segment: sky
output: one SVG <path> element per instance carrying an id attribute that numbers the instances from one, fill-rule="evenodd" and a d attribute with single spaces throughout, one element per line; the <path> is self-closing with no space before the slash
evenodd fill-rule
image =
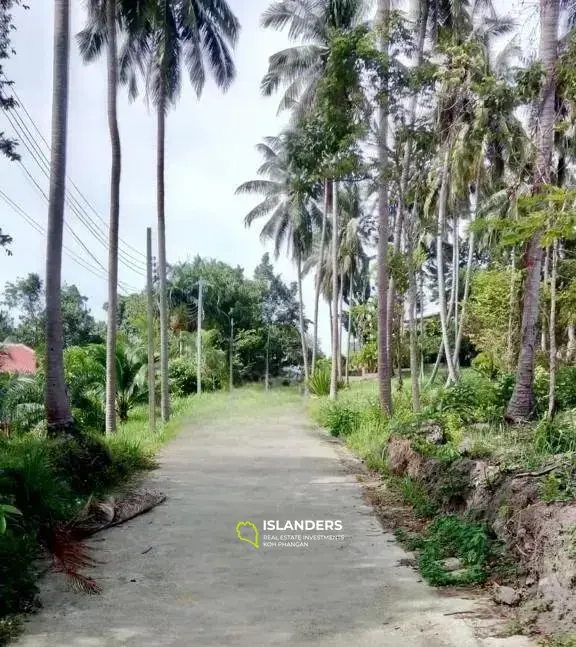
<path id="1" fill-rule="evenodd" d="M 277 117 L 278 97 L 263 98 L 258 88 L 271 54 L 289 45 L 284 34 L 260 28 L 259 19 L 269 0 L 229 0 L 243 27 L 236 51 L 237 80 L 225 95 L 208 83 L 199 101 L 186 81 L 177 107 L 169 113 L 167 124 L 166 179 L 167 256 L 170 263 L 191 259 L 198 254 L 243 267 L 249 278 L 266 249 L 259 240 L 257 224 L 247 231 L 243 223 L 244 216 L 257 201 L 257 197 L 233 195 L 238 184 L 255 177 L 260 159 L 254 147 L 264 136 L 278 134 L 286 117 Z M 95 221 L 96 235 L 87 229 L 70 209 L 65 218 L 79 240 L 65 229 L 65 244 L 82 264 L 101 265 L 97 276 L 64 255 L 62 280 L 79 286 L 96 318 L 103 318 L 107 291 L 103 269 L 107 267 L 107 250 L 97 237 L 107 240 L 110 150 L 106 112 L 106 76 L 103 60 L 88 66 L 82 64 L 74 41 L 72 47 L 68 150 L 68 187 Z M 120 265 L 120 280 L 125 291 L 144 288 L 144 260 L 146 227 L 155 229 L 156 207 L 155 182 L 155 118 L 142 97 L 131 104 L 122 90 L 119 102 L 120 130 L 123 154 L 121 196 L 121 244 L 127 264 Z M 14 57 L 3 63 L 8 78 L 14 80 L 16 93 L 42 135 L 50 140 L 53 2 L 36 0 L 28 11 L 15 9 Z M 0 199 L 0 227 L 13 236 L 12 257 L 0 253 L 0 285 L 34 271 L 44 277 L 45 237 Z M 20 165 L 0 157 L 0 190 L 44 228 L 47 220 L 47 203 L 34 183 L 47 192 L 48 180 L 24 146 L 20 146 L 23 163 L 33 180 Z M 519 19 L 524 46 L 534 47 L 537 35 L 532 27 L 536 7 L 533 0 L 495 0 L 498 13 L 510 12 Z M 327 306 L 323 303 L 319 319 L 319 331 L 323 349 L 328 352 L 330 335 Z M 72 0 L 72 34 L 81 30 L 85 17 L 82 1 Z M 304 298 L 308 318 L 313 314 L 314 283 L 311 276 L 304 281 Z M 284 255 L 276 263 L 276 269 L 288 282 L 296 278 L 294 267 Z M 0 113 L 0 131 L 13 132 L 5 113 Z M 48 152 L 40 136 L 34 132 L 35 145 Z M 72 181 L 89 203 L 75 193 Z M 87 249 L 99 260 L 89 258 Z"/>
<path id="2" fill-rule="evenodd" d="M 288 45 L 286 35 L 260 28 L 259 19 L 270 0 L 229 0 L 243 27 L 235 54 L 237 80 L 225 95 L 208 83 L 199 101 L 186 81 L 177 107 L 169 112 L 167 123 L 166 173 L 167 258 L 170 263 L 191 259 L 198 254 L 243 267 L 250 278 L 266 249 L 260 242 L 258 225 L 247 231 L 242 218 L 257 201 L 257 197 L 233 195 L 239 183 L 255 178 L 260 159 L 254 147 L 264 136 L 277 134 L 286 118 L 277 116 L 278 97 L 262 98 L 259 88 L 270 55 Z M 91 204 L 88 208 L 69 181 L 68 187 L 95 220 L 96 236 L 87 229 L 69 209 L 65 218 L 81 242 L 65 229 L 65 245 L 84 262 L 96 266 L 87 249 L 107 268 L 107 251 L 97 236 L 107 239 L 107 227 L 92 213 L 91 208 L 106 222 L 108 217 L 110 150 L 106 112 L 106 75 L 103 61 L 84 66 L 73 42 L 71 53 L 68 152 L 68 176 Z M 139 290 L 146 285 L 143 266 L 147 225 L 155 229 L 156 207 L 155 180 L 155 118 L 142 97 L 130 104 L 125 92 L 121 90 L 119 102 L 122 167 L 120 234 L 134 269 L 120 265 L 120 282 Z M 30 11 L 13 10 L 17 30 L 12 38 L 16 54 L 2 65 L 21 101 L 45 139 L 50 140 L 52 68 L 53 2 L 43 0 L 31 3 Z M 0 286 L 32 271 L 44 276 L 45 237 L 0 200 L 0 224 L 14 239 L 12 256 L 0 255 Z M 33 219 L 45 227 L 47 220 L 47 203 L 20 164 L 8 162 L 0 157 L 0 189 Z M 89 306 L 96 318 L 102 318 L 108 288 L 101 269 L 98 277 L 65 255 L 63 261 L 63 281 L 76 284 L 82 293 L 89 297 Z M 49 182 L 23 145 L 19 147 L 25 167 L 45 192 Z M 72 35 L 81 30 L 85 17 L 82 1 L 72 0 Z M 286 281 L 296 280 L 296 273 L 288 258 L 282 255 L 274 265 Z M 307 317 L 313 314 L 314 280 L 309 276 L 303 285 Z M 324 350 L 328 350 L 330 336 L 327 305 L 318 323 Z M 0 114 L 0 132 L 13 133 L 5 114 Z M 35 145 L 45 147 L 39 135 L 34 132 Z"/>

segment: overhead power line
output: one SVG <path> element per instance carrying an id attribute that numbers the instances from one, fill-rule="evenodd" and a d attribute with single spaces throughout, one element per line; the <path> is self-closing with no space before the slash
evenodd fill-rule
<path id="1" fill-rule="evenodd" d="M 10 124 L 44 175 L 49 178 L 50 164 L 48 157 L 40 144 L 34 136 L 20 113 L 20 107 L 43 144 L 46 150 L 50 153 L 50 146 L 16 91 L 12 87 L 12 92 L 18 105 L 10 114 L 6 112 L 5 114 Z M 66 193 L 67 202 L 70 209 L 90 232 L 107 250 L 108 242 L 97 224 L 78 199 L 67 188 Z M 134 271 L 141 274 L 145 274 L 145 255 L 125 241 L 119 238 L 119 261 Z M 68 176 L 68 180 L 82 201 L 103 226 L 107 226 L 106 221 L 101 217 L 85 195 Z"/>
<path id="2" fill-rule="evenodd" d="M 36 231 L 45 238 L 46 236 L 46 231 L 44 227 L 9 197 L 9 196 L 0 189 L 0 196 L 7 205 Z M 85 259 L 80 256 L 72 249 L 64 245 L 63 248 L 64 254 L 68 257 L 75 263 L 96 277 L 107 282 L 107 276 L 105 271 L 98 267 L 93 266 Z M 139 291 L 140 290 L 119 280 L 119 287 L 126 293 Z"/>
<path id="3" fill-rule="evenodd" d="M 19 116 L 11 115 L 6 111 L 5 116 L 18 137 L 44 176 L 49 180 L 50 174 L 50 163 L 47 157 L 34 140 L 26 125 L 20 126 Z M 68 207 L 84 226 L 107 251 L 108 245 L 106 237 L 74 197 L 67 190 L 66 199 Z M 138 261 L 134 261 L 123 252 L 119 250 L 119 262 L 132 271 L 142 276 L 146 273 L 144 266 Z M 28 177 L 40 191 L 47 201 L 48 197 L 25 164 L 21 161 L 20 163 Z M 67 229 L 71 230 L 69 224 Z M 90 255 L 95 258 L 91 252 Z"/>

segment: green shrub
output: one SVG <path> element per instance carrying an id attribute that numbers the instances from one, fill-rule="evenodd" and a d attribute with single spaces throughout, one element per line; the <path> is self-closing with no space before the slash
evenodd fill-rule
<path id="1" fill-rule="evenodd" d="M 570 424 L 566 424 L 559 420 L 542 420 L 537 424 L 533 442 L 535 450 L 539 453 L 552 454 L 556 454 L 576 451 L 576 429 Z"/>
<path id="2" fill-rule="evenodd" d="M 576 408 L 576 367 L 572 366 L 563 366 L 558 369 L 556 379 L 556 404 L 558 410 L 566 410 Z"/>
<path id="3" fill-rule="evenodd" d="M 345 437 L 352 432 L 358 419 L 358 411 L 346 403 L 338 402 L 332 402 L 325 408 L 323 416 L 325 425 L 333 437 Z"/>
<path id="4" fill-rule="evenodd" d="M 313 395 L 322 396 L 326 396 L 330 394 L 331 377 L 330 370 L 325 367 L 316 367 L 314 373 L 309 377 L 308 384 L 309 390 Z"/>
<path id="5" fill-rule="evenodd" d="M 423 518 L 429 518 L 433 516 L 437 513 L 438 509 L 437 505 L 432 501 L 422 486 L 407 475 L 401 482 L 401 489 L 404 503 L 413 507 L 416 516 Z"/>
<path id="6" fill-rule="evenodd" d="M 487 352 L 481 352 L 471 360 L 471 367 L 481 375 L 490 379 L 496 379 L 500 372 L 499 364 L 491 353 Z"/>
<path id="7" fill-rule="evenodd" d="M 421 552 L 419 558 L 419 568 L 424 578 L 431 584 L 437 586 L 460 584 L 482 583 L 486 580 L 488 573 L 488 563 L 491 553 L 491 544 L 484 526 L 478 524 L 470 523 L 455 515 L 451 515 L 438 518 L 431 523 L 421 544 Z M 465 570 L 461 572 L 451 573 L 446 571 L 441 561 L 449 557 L 456 557 L 460 559 Z"/>
<path id="8" fill-rule="evenodd" d="M 9 528 L 6 533 L 0 536 L 0 617 L 29 610 L 35 603 L 37 592 L 36 582 L 37 576 L 36 566 L 38 555 L 38 547 L 33 535 L 24 533 L 20 530 Z"/>
<path id="9" fill-rule="evenodd" d="M 172 394 L 178 397 L 184 397 L 196 392 L 197 388 L 197 377 L 196 366 L 189 359 L 182 357 L 176 357 L 171 360 L 169 367 L 169 380 L 170 390 Z"/>

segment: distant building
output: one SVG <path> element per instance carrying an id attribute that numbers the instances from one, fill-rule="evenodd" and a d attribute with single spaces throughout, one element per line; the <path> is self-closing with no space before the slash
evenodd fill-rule
<path id="1" fill-rule="evenodd" d="M 24 344 L 10 343 L 5 343 L 0 346 L 0 373 L 23 374 L 34 375 L 37 370 L 36 354 L 34 350 Z"/>

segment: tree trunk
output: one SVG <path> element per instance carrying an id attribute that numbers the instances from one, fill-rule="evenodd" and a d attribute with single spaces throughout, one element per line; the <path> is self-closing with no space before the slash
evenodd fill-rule
<path id="1" fill-rule="evenodd" d="M 437 253 L 437 265 L 438 283 L 440 316 L 442 332 L 442 337 L 448 373 L 447 383 L 454 383 L 457 381 L 452 360 L 451 348 L 450 344 L 448 326 L 448 316 L 446 306 L 446 293 L 443 262 L 443 246 L 446 223 L 446 212 L 448 193 L 449 165 L 450 146 L 447 141 L 443 157 L 438 212 Z"/>
<path id="2" fill-rule="evenodd" d="M 414 257 L 413 242 L 416 207 L 410 215 L 406 232 L 406 238 L 408 266 L 408 315 L 410 358 L 410 366 L 412 401 L 412 408 L 414 412 L 419 412 L 421 407 L 420 403 L 419 366 L 418 341 L 416 323 L 416 311 L 417 289 L 416 271 L 414 264 Z"/>
<path id="3" fill-rule="evenodd" d="M 514 363 L 514 345 L 513 341 L 514 323 L 514 314 L 516 306 L 515 267 L 515 249 L 512 247 L 511 256 L 511 273 L 509 299 L 509 314 L 507 336 L 507 365 L 510 371 L 512 370 Z"/>
<path id="4" fill-rule="evenodd" d="M 576 327 L 574 323 L 570 323 L 567 328 L 568 343 L 567 346 L 566 361 L 570 363 L 573 361 L 576 348 Z"/>
<path id="5" fill-rule="evenodd" d="M 460 245 L 459 234 L 459 219 L 457 215 L 454 216 L 453 247 L 453 266 L 452 270 L 453 276 L 453 293 L 454 313 L 453 317 L 454 337 L 455 343 L 458 335 L 459 313 L 459 274 L 460 254 L 459 243 Z M 458 361 L 458 356 L 454 353 L 453 363 L 455 372 L 457 377 L 459 372 Z"/>
<path id="6" fill-rule="evenodd" d="M 388 130 L 388 100 L 387 96 L 388 82 L 386 77 L 381 95 L 379 110 L 378 149 L 379 180 L 378 185 L 378 370 L 380 405 L 384 414 L 392 416 L 391 371 L 388 319 L 388 283 L 389 279 L 388 262 L 389 215 L 387 168 L 388 164 L 388 152 L 387 148 Z M 383 54 L 387 55 L 389 47 L 389 26 L 390 0 L 378 0 L 377 15 L 376 21 L 380 32 L 380 49 Z"/>
<path id="7" fill-rule="evenodd" d="M 116 13 L 116 0 L 106 0 L 106 14 L 108 38 L 107 79 L 107 106 L 112 158 L 111 167 L 110 194 L 109 249 L 108 302 L 107 321 L 106 356 L 106 434 L 116 433 L 116 412 L 115 408 L 116 394 L 116 358 L 118 307 L 118 249 L 121 169 L 121 149 L 117 113 L 118 63 L 117 56 Z"/>
<path id="8" fill-rule="evenodd" d="M 549 389 L 547 418 L 550 420 L 554 417 L 555 409 L 556 373 L 556 337 L 555 333 L 556 321 L 556 290 L 557 276 L 558 254 L 558 240 L 556 239 L 553 244 L 552 248 L 551 269 L 550 285 L 551 287 L 550 306 L 549 337 Z"/>
<path id="9" fill-rule="evenodd" d="M 394 235 L 394 252 L 399 254 L 400 248 L 401 235 L 406 207 L 405 199 L 409 176 L 412 148 L 412 138 L 410 135 L 404 147 L 401 171 L 397 212 Z M 416 69 L 423 64 L 429 7 L 429 1 L 421 0 L 418 4 L 418 15 L 416 19 L 418 27 L 418 41 L 416 63 Z M 389 280 L 387 300 L 388 324 L 388 339 L 392 339 L 392 326 L 395 297 L 395 282 L 394 277 L 390 276 Z M 408 110 L 408 117 L 407 122 L 408 132 L 412 132 L 415 123 L 419 92 L 411 94 Z"/>
<path id="10" fill-rule="evenodd" d="M 545 289 L 550 282 L 550 247 L 547 247 L 544 252 L 543 284 Z M 541 351 L 546 354 L 547 348 L 547 341 L 546 336 L 547 332 L 546 327 L 545 316 L 543 313 L 542 317 L 541 336 Z"/>
<path id="11" fill-rule="evenodd" d="M 514 423 L 524 422 L 532 416 L 534 408 L 533 381 L 535 351 L 537 340 L 537 324 L 539 305 L 539 288 L 541 271 L 542 251 L 540 245 L 541 234 L 537 232 L 529 242 L 526 257 L 527 276 L 525 281 L 521 331 L 521 344 L 514 390 L 505 414 L 507 420 Z M 552 152 L 553 148 L 555 112 L 555 90 L 556 86 L 555 65 L 557 56 L 559 13 L 560 0 L 540 0 L 540 59 L 546 72 L 546 79 L 542 90 L 537 122 L 538 128 L 537 152 L 534 169 L 533 190 L 535 194 L 541 191 L 542 187 L 550 182 Z"/>
<path id="12" fill-rule="evenodd" d="M 346 386 L 349 386 L 349 376 L 350 354 L 351 326 L 352 324 L 352 310 L 353 296 L 351 291 L 349 302 L 348 317 L 348 327 L 347 342 L 346 357 L 345 374 L 345 378 Z"/>
<path id="13" fill-rule="evenodd" d="M 468 252 L 464 286 L 464 292 L 462 301 L 459 325 L 457 327 L 457 334 L 455 344 L 453 362 L 455 366 L 459 368 L 459 358 L 466 317 L 466 312 L 469 296 L 474 253 L 475 235 L 472 226 L 476 218 L 479 188 L 479 182 L 477 178 L 476 183 L 470 187 L 469 206 L 470 214 L 470 218 L 468 238 Z"/>
<path id="14" fill-rule="evenodd" d="M 160 77 L 159 88 L 160 95 L 158 100 L 157 117 L 157 206 L 158 228 L 158 266 L 160 301 L 160 362 L 161 384 L 161 412 L 163 423 L 169 422 L 170 414 L 169 381 L 168 377 L 169 363 L 168 330 L 167 272 L 166 263 L 166 234 L 165 211 L 164 164 L 165 152 L 165 127 L 166 109 L 165 89 L 163 81 Z"/>
<path id="15" fill-rule="evenodd" d="M 338 292 L 338 225 L 339 219 L 338 196 L 338 182 L 333 182 L 333 199 L 332 240 L 331 250 L 332 254 L 332 355 L 331 374 L 330 399 L 336 399 L 337 393 L 339 349 Z"/>
<path id="16" fill-rule="evenodd" d="M 324 259 L 326 231 L 327 226 L 328 214 L 332 201 L 331 191 L 332 187 L 331 183 L 325 179 L 324 204 L 324 208 L 321 233 L 319 259 L 316 277 L 315 293 L 314 312 L 314 319 L 313 342 L 311 366 L 311 374 L 313 375 L 315 370 L 318 342 L 318 321 L 319 305 L 322 283 L 322 270 Z"/>
<path id="17" fill-rule="evenodd" d="M 344 279 L 344 275 L 341 273 L 339 281 L 340 282 L 339 289 L 339 295 L 338 299 L 339 305 L 339 313 L 338 318 L 339 322 L 338 347 L 338 380 L 341 381 L 343 376 L 342 367 L 342 342 L 344 329 L 343 322 L 343 301 Z"/>
<path id="18" fill-rule="evenodd" d="M 308 389 L 309 370 L 308 372 L 308 359 L 304 320 L 304 306 L 302 290 L 302 276 L 301 257 L 301 253 L 298 251 L 297 260 L 298 283 L 299 305 L 299 318 L 301 342 L 303 356 L 304 376 L 304 389 L 306 393 Z"/>
<path id="19" fill-rule="evenodd" d="M 51 149 L 45 289 L 46 297 L 46 377 L 45 406 L 47 426 L 50 434 L 64 433 L 73 429 L 74 422 L 66 389 L 63 358 L 63 334 L 61 304 L 61 274 L 65 194 L 68 93 L 69 89 L 70 15 L 70 0 L 54 0 L 54 11 L 53 87 Z"/>

